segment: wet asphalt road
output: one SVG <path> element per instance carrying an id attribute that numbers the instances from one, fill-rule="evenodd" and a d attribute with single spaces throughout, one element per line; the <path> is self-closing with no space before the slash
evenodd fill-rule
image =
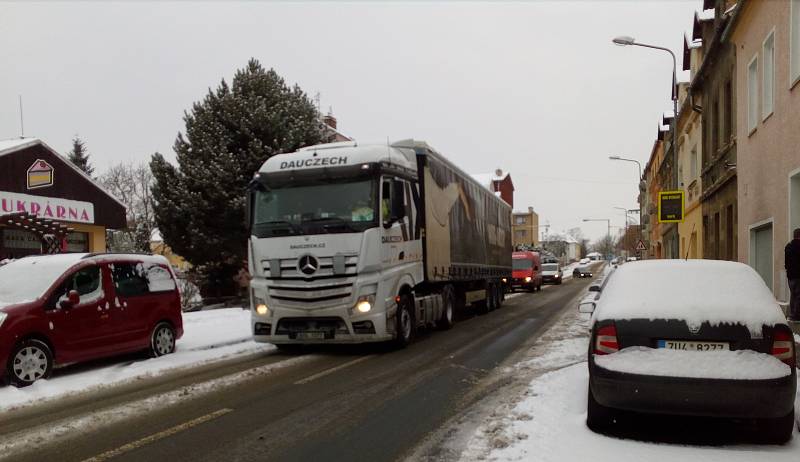
<path id="1" fill-rule="evenodd" d="M 192 399 L 187 398 L 152 411 L 83 432 L 59 444 L 46 445 L 12 459 L 23 461 L 157 461 L 310 461 L 400 460 L 447 420 L 494 390 L 490 384 L 496 367 L 519 350 L 529 347 L 564 310 L 576 309 L 575 298 L 585 290 L 590 280 L 569 280 L 560 286 L 551 286 L 536 294 L 523 293 L 507 300 L 501 309 L 479 317 L 465 312 L 449 332 L 422 332 L 414 343 L 402 351 L 381 346 L 355 346 L 307 349 L 295 355 L 271 354 L 228 362 L 109 391 L 90 400 L 83 398 L 14 416 L 0 418 L 0 435 L 60 418 L 93 412 L 197 382 L 293 359 L 296 363 Z"/>

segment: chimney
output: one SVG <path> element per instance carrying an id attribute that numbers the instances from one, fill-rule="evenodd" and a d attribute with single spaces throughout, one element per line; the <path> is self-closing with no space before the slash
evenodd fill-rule
<path id="1" fill-rule="evenodd" d="M 535 213 L 534 212 L 534 208 L 530 206 L 528 208 L 528 212 L 531 214 Z"/>
<path id="2" fill-rule="evenodd" d="M 503 177 L 503 173 L 502 169 L 496 169 L 495 171 L 495 175 L 497 178 L 501 178 Z"/>
<path id="3" fill-rule="evenodd" d="M 333 129 L 337 129 L 337 119 L 330 113 L 322 117 L 322 119 L 323 123 Z"/>

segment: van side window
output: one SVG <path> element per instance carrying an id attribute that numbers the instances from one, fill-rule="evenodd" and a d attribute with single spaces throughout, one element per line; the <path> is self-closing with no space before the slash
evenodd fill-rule
<path id="1" fill-rule="evenodd" d="M 81 299 L 79 304 L 82 304 L 96 300 L 103 297 L 101 270 L 99 266 L 91 266 L 79 270 L 72 275 L 56 290 L 54 300 L 50 305 L 56 307 L 59 302 L 67 299 L 69 291 L 76 290 L 79 294 Z"/>
<path id="2" fill-rule="evenodd" d="M 132 297 L 146 295 L 149 293 L 148 283 L 145 275 L 144 268 L 141 263 L 115 263 L 111 265 L 112 278 L 118 295 L 126 297 Z"/>
<path id="3" fill-rule="evenodd" d="M 176 289 L 176 283 L 172 277 L 171 272 L 166 268 L 156 264 L 144 264 L 145 274 L 147 281 L 149 292 L 159 292 L 172 291 Z"/>

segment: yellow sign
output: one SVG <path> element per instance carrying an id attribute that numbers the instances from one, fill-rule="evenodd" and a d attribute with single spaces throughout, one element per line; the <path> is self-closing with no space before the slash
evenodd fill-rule
<path id="1" fill-rule="evenodd" d="M 53 182 L 54 170 L 52 166 L 44 160 L 38 158 L 29 168 L 27 171 L 27 188 L 31 189 L 52 186 Z"/>
<path id="2" fill-rule="evenodd" d="M 658 219 L 659 223 L 682 223 L 684 220 L 684 213 L 685 203 L 683 190 L 677 190 L 675 191 L 663 191 L 659 192 L 658 211 Z"/>

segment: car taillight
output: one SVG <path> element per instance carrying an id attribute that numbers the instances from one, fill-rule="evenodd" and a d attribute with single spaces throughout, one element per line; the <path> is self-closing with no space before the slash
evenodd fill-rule
<path id="1" fill-rule="evenodd" d="M 771 353 L 775 357 L 790 366 L 795 366 L 795 349 L 793 337 L 790 331 L 783 329 L 779 329 L 775 331 Z"/>
<path id="2" fill-rule="evenodd" d="M 597 331 L 595 342 L 594 354 L 599 355 L 605 355 L 619 351 L 619 346 L 617 338 L 616 326 L 612 324 L 601 327 Z"/>

